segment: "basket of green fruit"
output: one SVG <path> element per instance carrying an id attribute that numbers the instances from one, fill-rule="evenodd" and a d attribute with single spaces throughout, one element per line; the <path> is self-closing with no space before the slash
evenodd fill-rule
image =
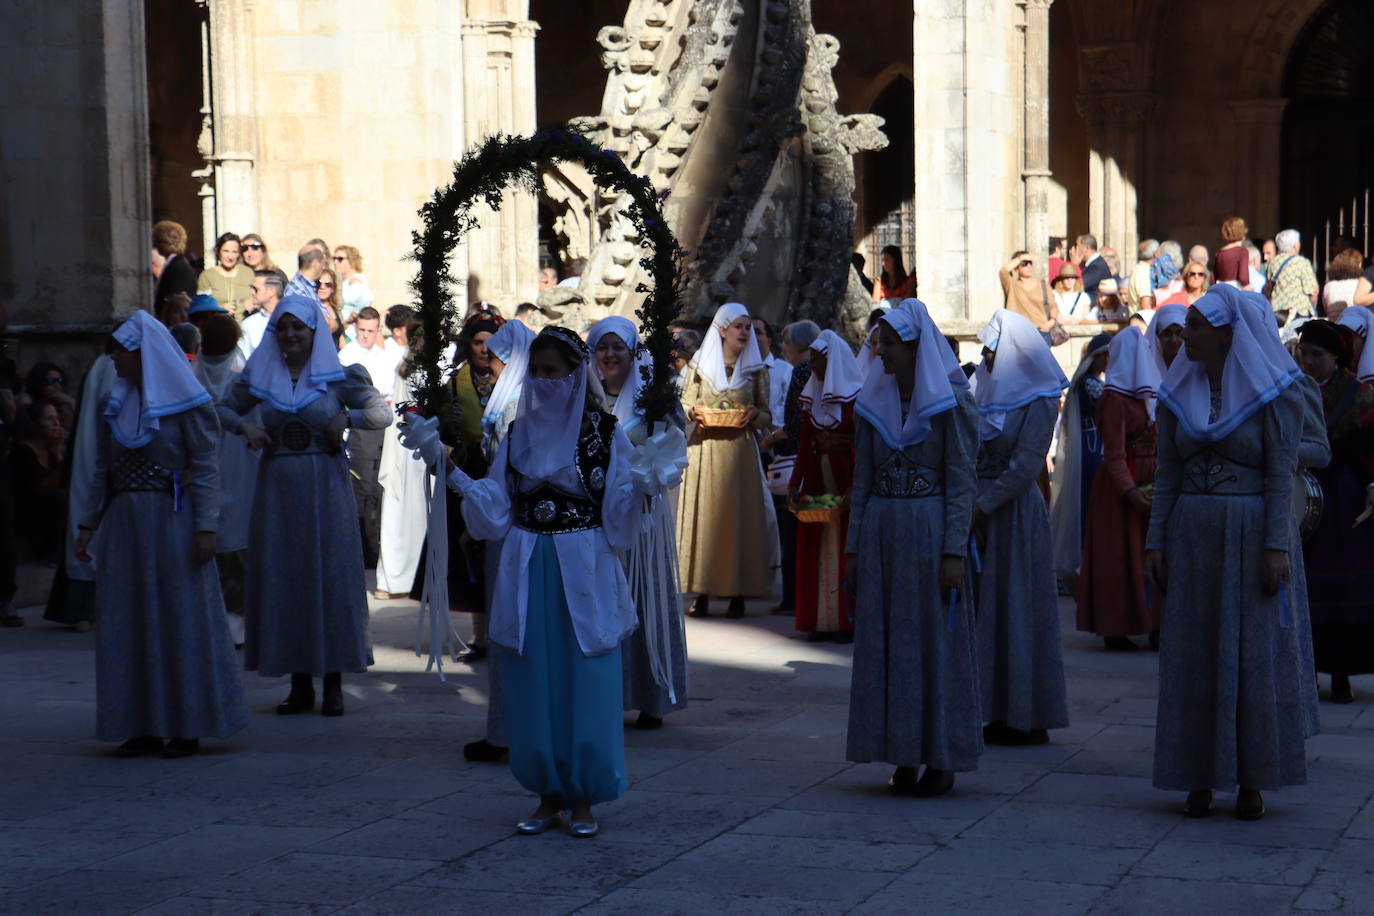
<path id="1" fill-rule="evenodd" d="M 705 427 L 739 428 L 744 426 L 747 413 L 747 408 L 726 398 L 722 398 L 711 406 L 699 408 L 701 419 L 701 425 Z"/>
<path id="2" fill-rule="evenodd" d="M 824 524 L 838 520 L 841 510 L 840 504 L 841 498 L 836 495 L 827 494 L 818 496 L 801 496 L 797 504 L 791 510 L 799 522 Z"/>

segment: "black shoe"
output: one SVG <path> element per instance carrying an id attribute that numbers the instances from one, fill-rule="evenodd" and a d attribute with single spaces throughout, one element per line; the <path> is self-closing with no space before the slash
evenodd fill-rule
<path id="1" fill-rule="evenodd" d="M 918 797 L 935 797 L 947 793 L 953 788 L 955 781 L 954 771 L 942 770 L 927 766 L 921 777 L 916 783 L 914 794 Z"/>
<path id="2" fill-rule="evenodd" d="M 838 644 L 852 644 L 854 640 L 854 633 L 851 629 L 844 631 L 838 631 L 830 635 L 832 641 Z"/>
<path id="3" fill-rule="evenodd" d="M 698 595 L 687 615 L 694 618 L 705 618 L 709 616 L 709 596 L 703 594 Z"/>
<path id="4" fill-rule="evenodd" d="M 1003 722 L 991 723 L 984 728 L 984 744 L 993 744 L 1005 746 L 1028 746 L 1039 745 L 1048 743 L 1048 734 L 1046 729 L 1035 729 L 1027 731 L 1011 728 Z"/>
<path id="5" fill-rule="evenodd" d="M 1149 634 L 1149 646 L 1152 651 L 1158 652 L 1160 648 L 1160 632 L 1157 629 Z"/>
<path id="6" fill-rule="evenodd" d="M 1184 815 L 1191 818 L 1203 818 L 1211 815 L 1213 799 L 1213 790 L 1197 790 L 1189 793 L 1184 808 Z"/>
<path id="7" fill-rule="evenodd" d="M 310 673 L 292 673 L 292 685 L 290 693 L 286 699 L 275 708 L 278 715 L 290 715 L 308 712 L 313 709 L 315 700 L 313 682 Z"/>
<path id="8" fill-rule="evenodd" d="M 654 730 L 661 729 L 663 725 L 663 718 L 649 714 L 645 712 L 640 712 L 635 723 L 636 728 L 642 730 Z"/>
<path id="9" fill-rule="evenodd" d="M 172 738 L 166 744 L 161 756 L 168 759 L 178 759 L 193 755 L 198 752 L 198 739 L 190 739 Z"/>
<path id="10" fill-rule="evenodd" d="M 508 752 L 508 748 L 499 746 L 490 743 L 485 739 L 469 743 L 464 746 L 463 755 L 466 760 L 474 762 L 496 763 L 505 758 Z"/>
<path id="11" fill-rule="evenodd" d="M 322 716 L 335 717 L 344 715 L 344 707 L 341 683 L 341 672 L 326 673 L 323 679 L 322 690 L 322 698 L 320 712 Z"/>
<path id="12" fill-rule="evenodd" d="M 1331 682 L 1330 702 L 1338 704 L 1348 704 L 1353 702 L 1355 698 L 1349 677 L 1345 675 L 1332 675 Z"/>
<path id="13" fill-rule="evenodd" d="M 0 627 L 11 628 L 21 627 L 25 625 L 25 621 L 23 617 L 13 613 L 7 608 L 0 616 Z"/>
<path id="14" fill-rule="evenodd" d="M 745 617 L 745 603 L 743 598 L 737 596 L 730 599 L 725 617 L 732 619 L 738 619 Z"/>
<path id="15" fill-rule="evenodd" d="M 163 750 L 164 743 L 161 737 L 148 735 L 132 738 L 124 742 L 112 752 L 114 757 L 129 758 L 154 754 Z"/>
<path id="16" fill-rule="evenodd" d="M 1253 790 L 1242 788 L 1238 792 L 1235 810 L 1235 817 L 1240 820 L 1247 821 L 1257 821 L 1265 815 L 1266 811 L 1262 796 L 1259 790 Z"/>
<path id="17" fill-rule="evenodd" d="M 484 645 L 471 645 L 469 648 L 457 654 L 457 661 L 470 664 L 485 659 L 488 654 L 488 648 Z"/>
<path id="18" fill-rule="evenodd" d="M 888 784 L 890 792 L 895 795 L 913 797 L 917 795 L 918 782 L 917 777 L 917 767 L 898 766 L 890 778 Z"/>
<path id="19" fill-rule="evenodd" d="M 1124 651 L 1128 652 L 1137 651 L 1140 647 L 1127 637 L 1104 637 L 1105 648 L 1110 651 Z"/>

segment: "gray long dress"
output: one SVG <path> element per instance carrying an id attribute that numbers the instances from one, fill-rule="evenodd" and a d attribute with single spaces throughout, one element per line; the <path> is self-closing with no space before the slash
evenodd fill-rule
<path id="1" fill-rule="evenodd" d="M 196 531 L 216 531 L 219 512 L 218 425 L 213 407 L 207 404 L 160 419 L 158 438 L 136 450 L 137 456 L 179 475 L 181 492 L 126 489 L 140 477 L 119 467 L 133 456 L 111 435 L 108 423 L 100 422 L 88 506 L 106 508 L 84 519 L 82 526 L 95 529 L 97 644 L 97 734 L 100 739 L 117 741 L 144 735 L 181 738 L 226 737 L 245 727 L 248 718 L 237 659 L 225 615 L 215 561 L 197 565 L 192 554 Z"/>
<path id="2" fill-rule="evenodd" d="M 1058 398 L 1045 397 L 1008 413 L 999 436 L 982 442 L 977 467 L 979 491 L 977 506 L 987 516 L 985 549 L 978 584 L 980 662 L 984 719 L 1024 731 L 1066 727 L 1068 718 L 1060 634 L 1053 540 L 1046 503 L 1036 481 L 1045 464 L 1057 417 Z"/>
<path id="3" fill-rule="evenodd" d="M 1303 420 L 1303 390 L 1294 384 L 1223 439 L 1206 444 L 1184 434 L 1168 407 L 1159 406 L 1159 460 L 1147 549 L 1164 550 L 1167 589 L 1162 609 L 1154 785 L 1163 789 L 1186 791 L 1242 787 L 1264 789 L 1306 783 L 1305 739 L 1318 731 L 1317 699 L 1303 559 L 1290 502 Z M 1264 549 L 1287 550 L 1292 574 L 1286 589 L 1290 609 L 1285 620 L 1282 595 L 1264 596 L 1260 574 Z"/>
<path id="4" fill-rule="evenodd" d="M 332 672 L 362 672 L 372 664 L 361 540 L 347 457 L 343 451 L 329 454 L 316 441 L 326 427 L 346 406 L 352 428 L 383 429 L 391 420 L 390 410 L 374 388 L 365 367 L 351 366 L 342 381 L 331 383 L 325 393 L 293 415 L 285 413 L 254 397 L 243 379 L 236 381 L 218 408 L 225 428 L 238 433 L 244 416 L 261 403 L 260 418 L 277 445 L 265 451 L 260 466 L 251 519 L 245 604 L 245 667 L 269 678 L 301 671 L 318 676 Z M 305 424 L 313 441 L 297 453 L 282 444 L 284 427 L 293 419 Z"/>
<path id="5" fill-rule="evenodd" d="M 686 707 L 688 699 L 688 681 L 686 643 L 680 585 L 677 574 L 676 526 L 674 521 L 672 493 L 660 495 L 654 502 L 652 523 L 657 531 L 657 539 L 642 531 L 638 543 L 623 558 L 637 604 L 640 626 L 622 643 L 623 706 L 626 711 L 639 711 L 658 718 Z M 655 680 L 652 672 L 644 622 L 645 607 L 639 603 L 644 597 L 671 594 L 672 604 L 666 608 L 653 608 L 649 612 L 659 614 L 665 625 L 672 667 L 673 695 Z M 626 427 L 627 436 L 636 447 L 648 439 L 649 431 L 644 423 L 636 422 Z M 631 573 L 636 568 L 642 571 L 642 582 Z M 680 427 L 685 424 L 679 414 L 672 419 Z M 655 543 L 659 549 L 657 557 L 651 555 Z"/>
<path id="6" fill-rule="evenodd" d="M 961 391 L 955 407 L 932 418 L 932 429 L 925 442 L 894 452 L 867 421 L 856 416 L 856 456 L 847 552 L 858 555 L 858 587 L 847 759 L 858 762 L 882 761 L 901 766 L 927 765 L 944 770 L 973 771 L 983 750 L 972 582 L 968 576 L 950 628 L 948 596 L 939 588 L 939 569 L 943 555 L 965 556 L 975 488 L 978 415 L 970 393 Z"/>

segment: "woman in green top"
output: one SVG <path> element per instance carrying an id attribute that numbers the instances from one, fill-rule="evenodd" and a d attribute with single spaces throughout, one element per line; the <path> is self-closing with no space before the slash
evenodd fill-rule
<path id="1" fill-rule="evenodd" d="M 254 273 L 242 262 L 241 240 L 235 233 L 225 233 L 217 239 L 215 247 L 215 264 L 204 269 L 198 279 L 197 292 L 210 294 L 225 308 L 233 313 L 236 319 L 243 319 L 245 306 L 251 299 Z"/>

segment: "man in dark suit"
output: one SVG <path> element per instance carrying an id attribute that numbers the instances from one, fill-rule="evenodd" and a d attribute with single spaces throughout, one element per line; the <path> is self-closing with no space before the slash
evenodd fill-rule
<path id="1" fill-rule="evenodd" d="M 1092 296 L 1096 296 L 1100 282 L 1106 278 L 1112 276 L 1112 271 L 1106 260 L 1102 258 L 1098 252 L 1098 243 L 1094 236 L 1087 234 L 1079 235 L 1071 252 L 1072 260 L 1080 266 L 1082 277 L 1082 290 Z"/>
<path id="2" fill-rule="evenodd" d="M 198 272 L 186 256 L 187 234 L 183 226 L 173 221 L 159 221 L 153 226 L 152 237 L 154 250 L 165 259 L 157 281 L 153 309 L 154 314 L 158 313 L 160 307 L 166 298 L 175 293 L 184 293 L 189 300 L 195 297 L 198 278 Z"/>

